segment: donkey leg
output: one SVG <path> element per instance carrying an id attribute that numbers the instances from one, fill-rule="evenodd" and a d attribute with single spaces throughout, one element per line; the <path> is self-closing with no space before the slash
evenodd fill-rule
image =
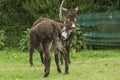
<path id="1" fill-rule="evenodd" d="M 59 63 L 58 51 L 56 50 L 55 49 L 54 53 L 56 66 L 57 66 L 57 70 L 60 74 L 61 73 L 61 69 Z"/>
<path id="2" fill-rule="evenodd" d="M 44 56 L 43 55 L 43 51 L 40 51 L 40 55 L 41 61 L 44 65 L 45 63 Z"/>
<path id="3" fill-rule="evenodd" d="M 71 63 L 70 58 L 70 47 L 71 41 L 72 40 L 66 42 L 66 50 L 68 55 L 68 59 L 69 63 Z"/>
<path id="4" fill-rule="evenodd" d="M 63 57 L 65 61 L 65 74 L 69 74 L 69 70 L 68 72 L 69 68 L 68 55 L 67 53 L 64 49 L 64 47 L 61 52 L 62 52 Z"/>
<path id="5" fill-rule="evenodd" d="M 33 65 L 33 61 L 32 57 L 33 55 L 34 49 L 35 48 L 31 47 L 30 48 L 29 60 L 31 67 Z"/>
<path id="6" fill-rule="evenodd" d="M 36 50 L 39 52 L 40 56 L 40 59 L 43 64 L 44 64 L 44 59 L 43 52 L 43 48 L 41 44 L 41 42 L 37 48 L 36 46 Z"/>
<path id="7" fill-rule="evenodd" d="M 47 53 L 45 56 L 45 73 L 44 77 L 48 77 L 48 76 L 50 72 L 50 67 L 51 59 L 49 55 L 49 58 Z"/>
<path id="8" fill-rule="evenodd" d="M 64 48 L 64 47 L 61 41 L 60 41 L 56 44 L 60 44 L 59 45 L 58 49 L 60 50 L 62 54 L 64 59 L 65 59 L 65 74 L 66 74 L 70 73 L 68 72 L 69 68 L 68 57 L 68 55 L 65 49 Z"/>
<path id="9" fill-rule="evenodd" d="M 61 66 L 63 63 L 63 56 L 61 50 L 60 52 L 60 58 Z"/>
<path id="10" fill-rule="evenodd" d="M 45 73 L 44 77 L 47 77 L 49 75 L 50 71 L 50 67 L 51 59 L 49 51 L 50 53 L 50 44 L 48 43 L 43 45 L 44 46 L 45 56 Z"/>
<path id="11" fill-rule="evenodd" d="M 40 42 L 39 50 L 41 61 L 44 65 L 45 64 L 44 61 L 43 49 L 43 47 L 41 43 Z"/>
<path id="12" fill-rule="evenodd" d="M 37 38 L 35 33 L 33 32 L 31 32 L 30 35 L 30 54 L 29 61 L 32 67 L 33 63 L 33 58 L 32 60 L 33 56 L 32 58 L 34 50 L 34 49 L 38 47 L 39 45 L 39 40 Z"/>

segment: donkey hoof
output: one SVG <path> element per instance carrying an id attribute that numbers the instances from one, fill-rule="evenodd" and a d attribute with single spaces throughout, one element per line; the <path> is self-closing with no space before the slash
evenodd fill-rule
<path id="1" fill-rule="evenodd" d="M 46 62 L 42 61 L 42 64 L 45 65 L 45 63 Z"/>
<path id="2" fill-rule="evenodd" d="M 45 74 L 44 77 L 44 78 L 48 77 L 49 74 Z"/>
<path id="3" fill-rule="evenodd" d="M 33 62 L 29 61 L 31 62 L 29 62 L 31 67 L 32 66 L 34 65 Z"/>
<path id="4" fill-rule="evenodd" d="M 30 66 L 34 66 L 33 62 L 31 65 L 30 63 Z"/>
<path id="5" fill-rule="evenodd" d="M 69 72 L 65 72 L 65 74 L 69 74 Z"/>
<path id="6" fill-rule="evenodd" d="M 62 71 L 60 70 L 58 70 L 58 73 L 62 73 Z"/>

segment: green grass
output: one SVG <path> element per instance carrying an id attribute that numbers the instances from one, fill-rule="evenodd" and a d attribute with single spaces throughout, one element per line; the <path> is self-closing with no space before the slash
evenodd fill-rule
<path id="1" fill-rule="evenodd" d="M 44 70 L 44 65 L 40 63 L 39 55 L 36 51 L 34 54 L 34 65 L 32 68 L 29 64 L 29 53 L 27 52 L 21 52 L 17 50 L 13 49 L 9 50 L 6 50 L 0 51 L 0 80 L 120 80 L 120 51 L 119 49 L 109 50 L 84 50 L 78 53 L 73 50 L 71 50 L 71 59 L 72 63 L 69 66 L 69 70 L 70 74 L 66 75 L 64 73 L 64 65 L 61 65 L 62 71 L 63 72 L 59 74 L 56 69 L 55 63 L 54 61 L 54 57 L 52 54 L 51 68 L 49 77 L 45 78 L 43 78 Z"/>

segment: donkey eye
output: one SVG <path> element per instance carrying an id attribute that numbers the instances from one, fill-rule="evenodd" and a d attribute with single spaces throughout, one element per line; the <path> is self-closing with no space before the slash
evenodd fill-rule
<path id="1" fill-rule="evenodd" d="M 69 30 L 69 34 L 73 33 L 72 32 L 72 30 Z"/>

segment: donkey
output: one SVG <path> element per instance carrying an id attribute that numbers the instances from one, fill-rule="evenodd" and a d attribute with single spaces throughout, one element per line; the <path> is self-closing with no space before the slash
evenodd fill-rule
<path id="1" fill-rule="evenodd" d="M 71 21 L 72 21 L 74 26 L 77 24 L 77 17 L 78 7 L 77 7 L 73 9 L 62 8 L 62 10 L 63 10 L 65 14 L 64 15 L 64 20 Z M 70 45 L 72 41 L 74 34 L 74 32 L 72 32 L 70 37 L 68 37 L 70 38 L 66 40 L 64 44 L 66 45 L 66 50 L 68 54 L 68 59 L 70 64 L 71 63 L 70 56 Z M 60 54 L 60 59 L 61 63 L 63 63 L 63 59 L 61 55 Z M 83 30 L 82 28 L 81 30 Z M 80 30 L 80 29 L 79 28 L 79 30 Z"/>
<path id="2" fill-rule="evenodd" d="M 69 68 L 68 61 L 68 55 L 65 49 L 64 48 L 63 43 L 62 45 L 62 40 L 66 40 L 71 34 L 72 32 L 76 30 L 76 27 L 72 25 L 72 21 L 70 24 L 70 21 L 68 25 L 68 23 L 64 24 L 56 22 L 52 20 L 47 20 L 49 21 L 45 20 L 47 21 L 43 21 L 35 25 L 33 25 L 35 26 L 31 28 L 30 35 L 30 56 L 29 60 L 31 65 L 33 65 L 32 60 L 32 55 L 34 51 L 34 49 L 40 46 L 41 45 L 42 45 L 44 54 L 45 56 L 44 64 L 45 66 L 45 73 L 44 77 L 47 77 L 49 75 L 50 71 L 50 62 L 51 64 L 50 52 L 51 46 L 53 46 L 53 50 L 56 51 L 57 49 L 60 50 L 65 60 L 65 74 L 66 74 L 70 73 L 68 72 Z M 58 61 L 59 61 L 58 58 L 58 53 L 54 53 L 55 57 L 55 60 L 57 67 L 58 72 L 60 73 L 61 71 Z"/>

